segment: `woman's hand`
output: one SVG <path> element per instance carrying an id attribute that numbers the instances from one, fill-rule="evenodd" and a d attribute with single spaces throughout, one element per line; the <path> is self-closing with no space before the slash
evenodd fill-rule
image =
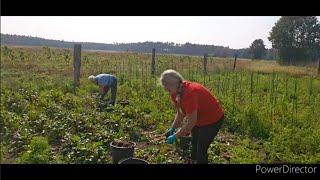
<path id="1" fill-rule="evenodd" d="M 192 129 L 196 124 L 197 120 L 197 110 L 195 110 L 190 114 L 189 114 L 186 116 L 188 123 L 177 132 L 176 135 L 178 137 L 185 136 L 189 134 L 190 134 L 190 133 Z"/>

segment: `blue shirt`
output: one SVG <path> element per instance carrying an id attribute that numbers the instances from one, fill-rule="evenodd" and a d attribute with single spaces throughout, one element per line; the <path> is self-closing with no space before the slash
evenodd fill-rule
<path id="1" fill-rule="evenodd" d="M 108 74 L 100 74 L 96 76 L 97 83 L 100 85 L 107 86 L 111 86 L 109 85 L 113 84 L 115 77 L 114 75 Z"/>

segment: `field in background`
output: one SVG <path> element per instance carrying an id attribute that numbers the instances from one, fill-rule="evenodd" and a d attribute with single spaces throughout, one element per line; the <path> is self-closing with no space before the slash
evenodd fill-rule
<path id="1" fill-rule="evenodd" d="M 209 148 L 209 159 L 211 163 L 320 163 L 320 80 L 315 66 L 307 67 L 281 66 L 274 61 L 237 60 L 236 72 L 233 68 L 233 58 L 222 58 L 208 57 L 207 74 L 203 74 L 203 57 L 168 55 L 156 55 L 157 67 L 156 76 L 151 75 L 151 54 L 131 53 L 113 53 L 82 51 L 82 58 L 80 87 L 73 89 L 73 72 L 72 51 L 64 49 L 7 47 L 1 47 L 1 163 L 111 163 L 109 153 L 109 143 L 115 139 L 131 140 L 138 144 L 134 155 L 153 163 L 188 163 L 187 153 L 180 151 L 178 144 L 171 146 L 162 141 L 153 141 L 169 127 L 174 117 L 174 110 L 168 95 L 157 82 L 162 71 L 169 68 L 177 70 L 188 80 L 199 82 L 207 86 L 221 102 L 226 112 L 226 121 L 216 140 Z M 101 107 L 102 102 L 95 100 L 98 88 L 86 79 L 90 74 L 113 73 L 118 77 L 119 83 L 117 100 L 129 100 L 130 105 L 124 107 L 118 104 L 110 111 Z"/>

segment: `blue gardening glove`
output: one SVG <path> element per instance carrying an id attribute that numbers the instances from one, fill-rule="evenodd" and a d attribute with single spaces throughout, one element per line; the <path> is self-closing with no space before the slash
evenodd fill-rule
<path id="1" fill-rule="evenodd" d="M 172 135 L 173 135 L 176 129 L 172 127 L 167 131 L 166 135 L 166 139 L 167 138 Z"/>
<path id="2" fill-rule="evenodd" d="M 176 135 L 172 135 L 168 137 L 167 142 L 169 144 L 173 144 L 173 143 L 176 139 Z"/>

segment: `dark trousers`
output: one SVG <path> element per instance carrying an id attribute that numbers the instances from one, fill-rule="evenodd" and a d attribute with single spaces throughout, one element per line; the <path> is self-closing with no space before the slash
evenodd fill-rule
<path id="1" fill-rule="evenodd" d="M 114 105 L 116 100 L 117 88 L 117 80 L 115 77 L 112 83 L 108 89 L 108 90 L 104 92 L 101 96 L 101 99 L 104 99 L 105 96 L 108 92 L 110 88 L 111 90 L 111 100 L 107 103 Z"/>
<path id="2" fill-rule="evenodd" d="M 113 83 L 110 88 L 111 90 L 111 96 L 112 94 L 110 104 L 113 104 L 113 106 L 116 100 L 117 88 L 117 79 L 115 78 Z"/>
<path id="3" fill-rule="evenodd" d="M 207 152 L 209 147 L 211 143 L 214 139 L 220 129 L 223 122 L 224 118 L 221 118 L 217 123 L 200 127 L 194 126 L 191 132 L 192 136 L 192 151 L 191 155 L 193 160 L 195 160 L 197 164 L 208 164 L 208 154 Z"/>

